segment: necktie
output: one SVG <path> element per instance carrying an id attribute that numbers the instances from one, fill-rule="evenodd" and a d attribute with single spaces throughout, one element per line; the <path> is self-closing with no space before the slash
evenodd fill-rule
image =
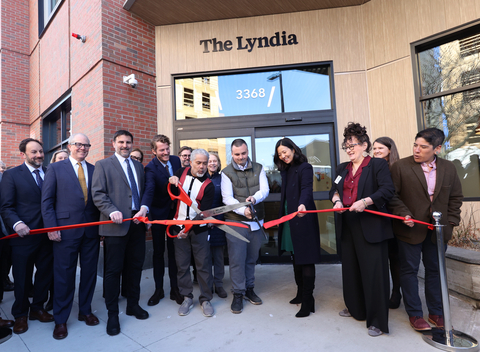
<path id="1" fill-rule="evenodd" d="M 170 172 L 170 167 L 169 169 L 168 163 L 165 167 L 167 171 L 167 173 L 170 175 L 168 176 L 172 176 Z"/>
<path id="2" fill-rule="evenodd" d="M 79 165 L 78 172 L 78 177 L 81 188 L 84 196 L 85 204 L 87 204 L 88 198 L 88 190 L 85 177 L 84 171 L 82 166 L 80 162 L 77 162 L 78 167 Z"/>
<path id="3" fill-rule="evenodd" d="M 134 203 L 134 205 L 136 209 L 134 210 L 140 210 L 140 205 L 138 189 L 135 180 L 130 164 L 126 158 L 125 161 L 127 164 L 127 171 L 131 187 L 132 195 Z"/>
<path id="4" fill-rule="evenodd" d="M 43 182 L 43 180 L 40 175 L 40 171 L 37 169 L 38 170 L 34 170 L 34 172 L 36 176 L 36 180 L 37 184 L 40 189 L 41 190 L 42 190 Z"/>

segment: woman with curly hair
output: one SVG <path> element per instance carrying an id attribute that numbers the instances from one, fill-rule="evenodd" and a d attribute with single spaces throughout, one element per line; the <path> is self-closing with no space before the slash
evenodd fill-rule
<path id="1" fill-rule="evenodd" d="M 368 154 L 371 149 L 371 143 L 365 127 L 351 121 L 344 131 L 344 139 L 342 148 L 347 154 L 350 161 L 340 164 L 336 171 L 337 176 L 330 192 L 330 198 L 334 205 L 333 209 L 342 208 L 350 208 L 336 216 L 336 229 L 341 245 L 343 293 L 346 308 L 338 314 L 345 317 L 353 317 L 358 320 L 365 320 L 369 336 L 378 336 L 384 333 L 388 333 L 389 289 L 388 254 L 388 239 L 394 238 L 390 219 L 363 211 L 367 209 L 387 213 L 386 205 L 393 196 L 395 190 L 390 173 L 388 164 L 383 158 L 371 158 Z"/>

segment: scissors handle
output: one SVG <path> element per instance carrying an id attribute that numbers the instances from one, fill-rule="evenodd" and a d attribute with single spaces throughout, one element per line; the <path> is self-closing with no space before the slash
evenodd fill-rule
<path id="1" fill-rule="evenodd" d="M 177 235 L 173 235 L 170 233 L 170 229 L 172 225 L 168 225 L 166 229 L 166 233 L 168 237 L 174 238 L 178 237 L 178 233 Z M 184 232 L 187 233 L 189 232 L 193 225 L 184 225 Z"/>
<path id="2" fill-rule="evenodd" d="M 193 202 L 192 201 L 181 185 L 179 182 L 180 187 L 176 187 L 179 189 L 179 194 L 178 196 L 174 195 L 171 191 L 171 188 L 172 184 L 170 183 L 168 183 L 167 190 L 172 200 L 177 199 L 183 202 L 188 206 L 190 207 L 191 206 Z"/>

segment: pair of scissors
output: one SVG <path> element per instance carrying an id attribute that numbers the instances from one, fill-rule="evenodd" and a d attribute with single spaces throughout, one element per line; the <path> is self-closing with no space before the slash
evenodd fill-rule
<path id="1" fill-rule="evenodd" d="M 266 240 L 268 241 L 269 239 L 268 235 L 265 232 L 262 225 L 261 225 L 257 215 L 256 212 L 255 207 L 254 209 L 253 203 L 250 203 L 249 201 L 249 205 L 251 212 L 253 220 L 255 221 L 261 230 Z"/>
<path id="2" fill-rule="evenodd" d="M 176 199 L 184 203 L 193 209 L 197 215 L 193 220 L 205 220 L 214 219 L 213 216 L 215 215 L 219 215 L 244 206 L 248 206 L 252 203 L 248 202 L 238 203 L 219 207 L 203 211 L 199 210 L 193 203 L 193 202 L 183 188 L 179 182 L 179 196 L 174 195 L 171 191 L 171 185 L 169 182 L 167 190 L 172 200 Z M 236 231 L 230 227 L 226 225 L 215 225 L 220 229 L 231 235 L 240 239 L 248 243 L 251 242 Z M 187 233 L 191 229 L 193 225 L 188 225 L 184 225 L 184 232 Z M 169 237 L 177 237 L 170 234 L 170 227 L 173 225 L 168 225 L 166 232 Z"/>

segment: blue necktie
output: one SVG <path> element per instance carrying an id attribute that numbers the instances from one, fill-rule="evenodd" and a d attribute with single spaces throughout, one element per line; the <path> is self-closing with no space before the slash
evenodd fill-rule
<path id="1" fill-rule="evenodd" d="M 133 200 L 134 202 L 135 210 L 140 210 L 140 205 L 138 188 L 137 187 L 133 173 L 129 162 L 128 159 L 124 159 L 127 164 L 127 171 L 131 187 Z"/>
<path id="2" fill-rule="evenodd" d="M 43 180 L 40 175 L 40 171 L 37 169 L 38 170 L 34 170 L 34 172 L 36 176 L 36 180 L 37 184 L 40 189 L 41 190 L 42 190 L 43 182 Z"/>

